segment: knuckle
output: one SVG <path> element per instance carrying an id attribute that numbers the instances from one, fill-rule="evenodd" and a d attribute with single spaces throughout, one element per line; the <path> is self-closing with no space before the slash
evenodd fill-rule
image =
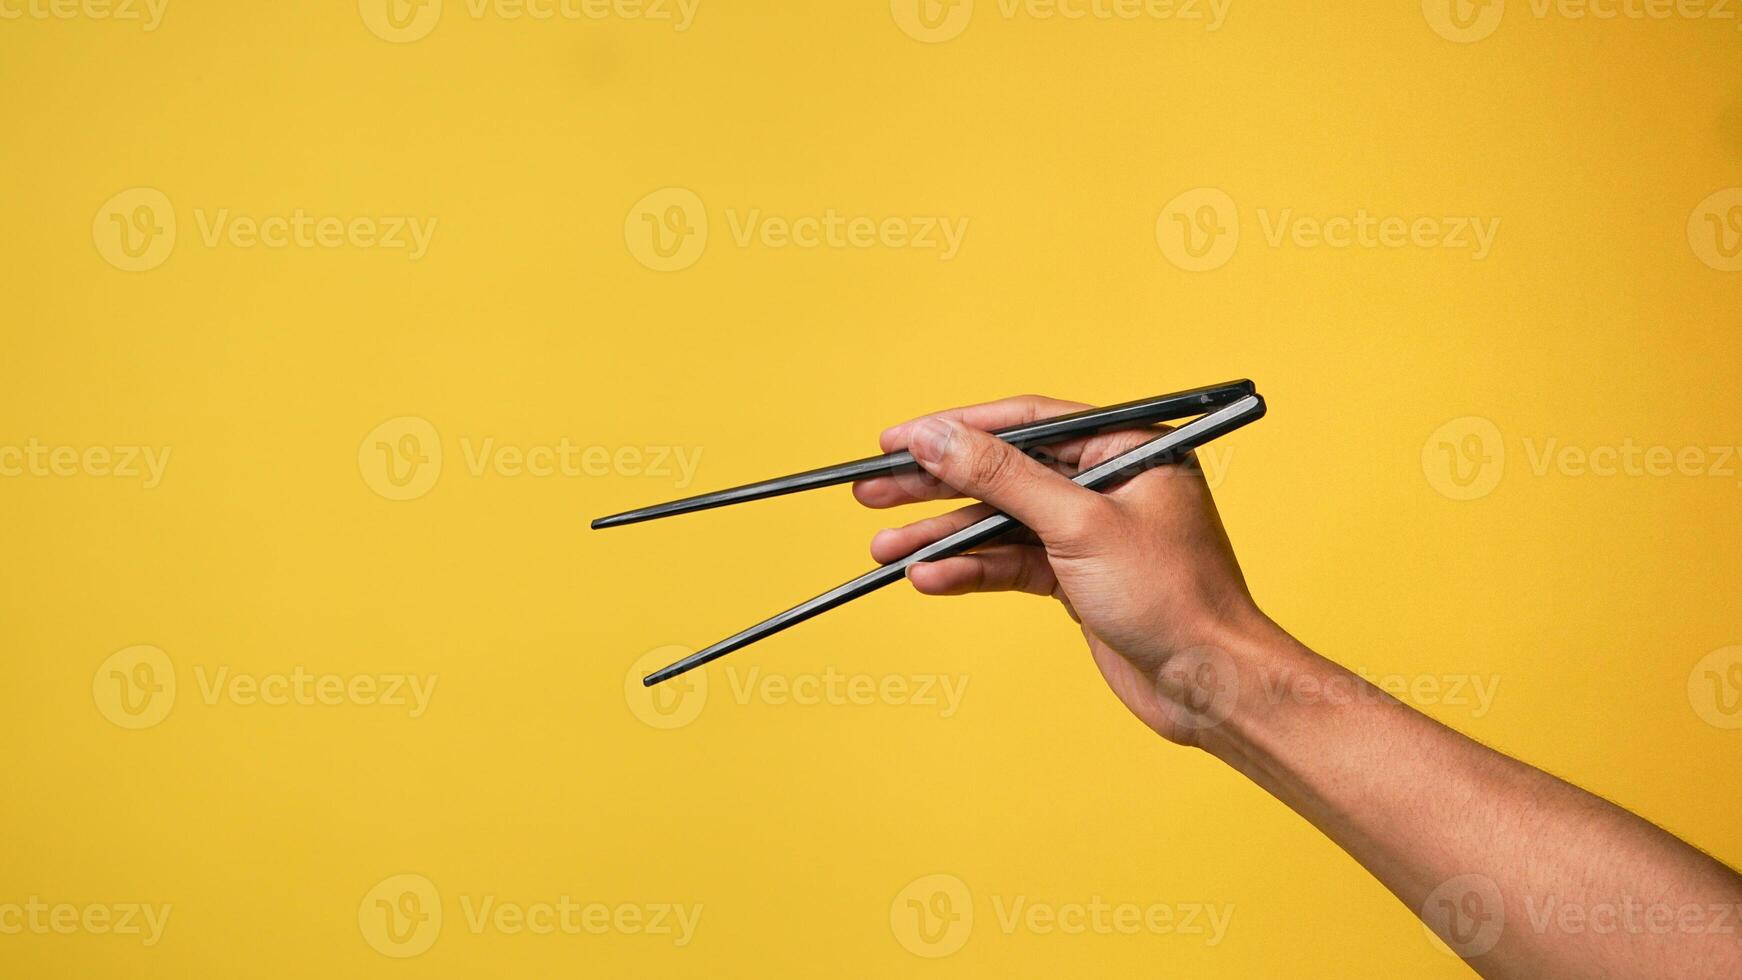
<path id="1" fill-rule="evenodd" d="M 1055 530 L 1056 543 L 1067 546 L 1082 545 L 1094 540 L 1100 535 L 1106 533 L 1118 518 L 1116 506 L 1108 499 L 1098 496 L 1068 509 L 1061 517 Z"/>
<path id="2" fill-rule="evenodd" d="M 973 455 L 970 465 L 970 477 L 975 487 L 983 489 L 994 490 L 1008 484 L 1014 473 L 1014 451 L 1008 450 L 1002 443 L 983 447 Z"/>

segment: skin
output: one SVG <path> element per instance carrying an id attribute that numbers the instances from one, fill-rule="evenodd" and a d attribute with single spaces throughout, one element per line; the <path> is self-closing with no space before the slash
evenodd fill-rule
<path id="1" fill-rule="evenodd" d="M 1113 692 L 1136 717 L 1166 739 L 1213 754 L 1304 817 L 1356 859 L 1485 978 L 1742 977 L 1742 876 L 1643 818 L 1436 723 L 1299 643 L 1261 611 L 1250 594 L 1202 473 L 1190 464 L 1153 469 L 1104 495 L 1084 490 L 1066 478 L 1153 438 L 1155 431 L 1117 432 L 1048 448 L 1053 458 L 1033 459 L 984 431 L 1080 410 L 1080 403 L 1026 396 L 929 415 L 888 429 L 880 437 L 884 451 L 910 449 L 926 472 L 861 481 L 853 493 L 866 506 L 880 508 L 963 495 L 985 502 L 877 534 L 870 547 L 878 562 L 888 562 L 1000 509 L 1030 529 L 972 554 L 911 567 L 909 582 L 928 596 L 1011 590 L 1053 597 L 1080 626 L 1092 658 Z"/>

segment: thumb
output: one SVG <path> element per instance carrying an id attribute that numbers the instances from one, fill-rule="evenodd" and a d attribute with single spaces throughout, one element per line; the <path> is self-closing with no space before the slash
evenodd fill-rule
<path id="1" fill-rule="evenodd" d="M 967 427 L 952 418 L 934 417 L 914 422 L 909 434 L 909 450 L 925 470 L 965 495 L 980 499 L 1017 519 L 1051 545 L 1079 541 L 1098 520 L 1100 510 L 1109 504 L 1105 497 L 1078 486 L 995 436 Z"/>

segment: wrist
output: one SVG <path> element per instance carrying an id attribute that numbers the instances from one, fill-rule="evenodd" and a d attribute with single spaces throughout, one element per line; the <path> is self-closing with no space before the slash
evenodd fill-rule
<path id="1" fill-rule="evenodd" d="M 1290 703 L 1289 692 L 1330 665 L 1253 606 L 1245 613 L 1221 618 L 1203 634 L 1203 641 L 1171 657 L 1158 676 L 1157 687 L 1180 728 L 1191 736 L 1189 742 L 1244 772 L 1270 741 Z"/>

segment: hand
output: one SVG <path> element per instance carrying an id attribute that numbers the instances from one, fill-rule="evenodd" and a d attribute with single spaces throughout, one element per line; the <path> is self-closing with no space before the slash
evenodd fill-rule
<path id="1" fill-rule="evenodd" d="M 1150 470 L 1103 494 L 1078 487 L 1067 478 L 1155 438 L 1158 429 L 1114 432 L 1047 447 L 1044 463 L 984 431 L 1082 410 L 1086 405 L 1035 396 L 1022 396 L 918 418 L 882 432 L 883 451 L 910 450 L 925 473 L 876 478 L 855 484 L 854 495 L 865 506 L 881 508 L 963 494 L 986 502 L 875 535 L 870 547 L 875 560 L 887 563 L 1000 510 L 1022 522 L 1026 529 L 967 555 L 912 566 L 907 576 L 918 591 L 932 596 L 1011 590 L 1055 598 L 1081 627 L 1092 656 L 1111 689 L 1138 718 L 1173 741 L 1192 745 L 1219 709 L 1234 651 L 1247 646 L 1238 639 L 1273 627 L 1255 607 L 1196 460 Z"/>

